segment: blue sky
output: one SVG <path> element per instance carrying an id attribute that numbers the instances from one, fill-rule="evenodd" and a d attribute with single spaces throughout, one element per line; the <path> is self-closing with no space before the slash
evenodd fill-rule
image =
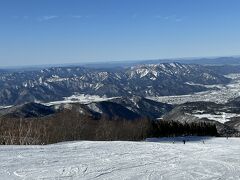
<path id="1" fill-rule="evenodd" d="M 220 56 L 236 55 L 240 55 L 240 0 L 0 0 L 0 60 L 1 66 L 74 63 L 101 61 L 133 60 L 185 57 Z"/>

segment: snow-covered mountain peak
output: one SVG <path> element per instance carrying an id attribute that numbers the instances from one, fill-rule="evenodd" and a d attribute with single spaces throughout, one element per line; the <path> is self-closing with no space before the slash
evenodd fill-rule
<path id="1" fill-rule="evenodd" d="M 160 75 L 162 74 L 166 75 L 171 76 L 178 74 L 189 73 L 192 71 L 192 67 L 188 65 L 183 65 L 179 63 L 173 62 L 175 63 L 170 63 L 152 64 L 147 64 L 136 66 L 131 67 L 130 70 L 130 78 L 137 76 L 141 78 L 146 76 L 149 75 L 148 77 L 151 79 L 155 79 L 156 78 Z"/>

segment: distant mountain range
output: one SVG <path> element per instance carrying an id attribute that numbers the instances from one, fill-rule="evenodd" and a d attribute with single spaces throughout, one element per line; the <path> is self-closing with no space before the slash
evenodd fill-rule
<path id="1" fill-rule="evenodd" d="M 128 97 L 135 95 L 144 97 L 151 96 L 174 95 L 187 94 L 206 90 L 206 87 L 194 85 L 194 86 L 188 84 L 188 82 L 199 84 L 211 85 L 212 84 L 224 84 L 229 82 L 230 80 L 210 68 L 204 66 L 191 64 L 191 65 L 176 63 L 163 63 L 159 64 L 154 64 L 138 65 L 127 68 L 96 69 L 83 67 L 60 67 L 48 68 L 40 70 L 24 71 L 25 70 L 11 71 L 0 71 L 0 105 L 12 105 L 21 104 L 27 102 L 46 102 L 60 100 L 74 94 L 86 94 L 113 97 L 123 96 Z"/>

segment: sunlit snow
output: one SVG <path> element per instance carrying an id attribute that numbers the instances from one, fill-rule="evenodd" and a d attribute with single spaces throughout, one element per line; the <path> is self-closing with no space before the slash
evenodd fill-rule
<path id="1" fill-rule="evenodd" d="M 77 95 L 73 95 L 69 97 L 65 97 L 64 100 L 60 101 L 55 101 L 47 103 L 43 103 L 46 105 L 51 106 L 49 105 L 54 105 L 70 103 L 78 103 L 87 104 L 92 102 L 96 102 L 105 101 L 118 98 L 119 97 L 114 97 L 108 98 L 104 96 L 92 95 L 88 95 L 81 94 Z"/>
<path id="2" fill-rule="evenodd" d="M 215 179 L 239 179 L 240 175 L 240 139 L 236 138 L 219 138 L 207 139 L 199 137 L 184 139 L 188 140 L 185 145 L 182 142 L 183 138 L 171 139 L 150 139 L 151 142 L 91 142 L 85 141 L 61 143 L 52 145 L 40 146 L 0 146 L 0 179 L 8 180 L 9 179 L 89 179 L 112 179 L 116 180 L 121 179 L 153 179 L 157 180 L 162 179 L 192 179 L 196 180 Z"/>

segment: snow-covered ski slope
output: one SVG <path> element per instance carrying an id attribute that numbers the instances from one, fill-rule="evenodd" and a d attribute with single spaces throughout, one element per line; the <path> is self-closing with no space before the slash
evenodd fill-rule
<path id="1" fill-rule="evenodd" d="M 189 138 L 193 141 L 187 141 L 185 145 L 182 143 L 182 139 L 173 143 L 173 139 L 152 139 L 147 142 L 91 142 L 87 141 L 69 142 L 43 146 L 0 146 L 0 179 L 6 180 L 11 179 L 45 179 L 49 180 L 54 179 L 132 179 L 172 179 L 176 180 L 187 179 L 225 179 L 235 180 L 240 179 L 240 139 L 234 138 L 217 138 L 207 139 L 206 138 Z"/>

